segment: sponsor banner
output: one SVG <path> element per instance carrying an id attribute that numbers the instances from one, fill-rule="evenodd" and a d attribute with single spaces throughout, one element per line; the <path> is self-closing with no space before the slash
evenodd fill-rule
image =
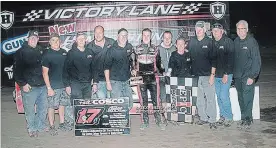
<path id="1" fill-rule="evenodd" d="M 113 4 L 107 5 L 108 4 L 89 6 L 65 8 L 60 8 L 52 10 L 47 9 L 33 10 L 29 11 L 31 12 L 26 13 L 22 21 L 24 22 L 29 21 L 35 21 L 43 19 L 44 20 L 52 20 L 56 19 L 61 20 L 86 19 L 93 18 L 122 18 L 119 20 L 123 21 L 125 17 L 126 18 L 133 18 L 142 20 L 145 16 L 148 20 L 148 17 L 155 19 L 157 17 L 168 16 L 171 18 L 178 16 L 191 15 L 197 12 L 201 9 L 204 8 L 200 2 L 196 3 L 189 3 L 185 4 L 181 3 L 169 3 L 146 3 L 142 4 L 124 3 Z"/>
<path id="2" fill-rule="evenodd" d="M 0 19 L 1 27 L 4 29 L 8 29 L 13 25 L 14 21 L 14 13 L 9 11 L 1 11 L 0 14 Z"/>
<path id="3" fill-rule="evenodd" d="M 125 97 L 120 98 L 97 99 L 88 100 L 76 99 L 75 98 L 74 102 L 75 126 L 75 136 L 90 136 L 111 135 L 126 134 L 130 134 L 130 125 L 129 108 L 128 110 L 129 104 L 129 98 Z"/>
<path id="4" fill-rule="evenodd" d="M 22 35 L 15 37 L 5 40 L 2 42 L 1 43 L 1 52 L 7 55 L 15 53 L 18 49 L 20 49 L 27 38 L 27 34 L 23 34 L 25 35 Z"/>

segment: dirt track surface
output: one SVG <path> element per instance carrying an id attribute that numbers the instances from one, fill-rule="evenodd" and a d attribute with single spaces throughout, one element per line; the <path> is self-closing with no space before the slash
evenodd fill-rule
<path id="1" fill-rule="evenodd" d="M 153 120 L 151 120 L 150 128 L 144 131 L 140 131 L 140 116 L 135 115 L 131 116 L 131 135 L 120 135 L 96 137 L 74 137 L 72 132 L 59 132 L 59 135 L 55 136 L 50 136 L 49 133 L 39 133 L 39 138 L 30 138 L 27 133 L 24 115 L 17 113 L 16 106 L 12 98 L 12 88 L 2 88 L 1 103 L 1 120 L 1 134 L 2 138 L 1 147 L 4 148 L 75 148 L 86 147 L 109 148 L 182 148 L 186 147 L 193 148 L 221 148 L 271 148 L 276 147 L 276 137 L 275 108 L 271 108 L 276 106 L 276 63 L 276 48 L 267 48 L 262 51 L 262 72 L 258 84 L 260 87 L 260 95 L 261 121 L 255 121 L 251 129 L 247 131 L 238 129 L 235 122 L 230 128 L 219 128 L 216 130 L 212 130 L 207 126 L 201 126 L 188 124 L 176 126 L 176 125 L 169 124 L 165 131 L 161 131 L 157 126 L 153 124 Z"/>

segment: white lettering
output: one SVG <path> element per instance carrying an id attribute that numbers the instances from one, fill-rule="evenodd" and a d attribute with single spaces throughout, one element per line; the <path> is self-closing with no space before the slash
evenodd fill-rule
<path id="1" fill-rule="evenodd" d="M 157 14 L 160 10 L 161 8 L 161 14 L 167 14 L 171 7 L 171 5 L 168 5 L 167 9 L 165 11 L 165 6 L 163 5 L 159 5 L 156 9 L 156 10 L 154 14 Z"/>
<path id="2" fill-rule="evenodd" d="M 67 18 L 71 18 L 73 15 L 73 11 L 74 13 L 75 9 L 65 9 L 61 14 L 60 18 L 66 19 Z M 67 12 L 72 12 L 70 13 L 68 14 L 70 15 L 65 15 L 66 13 Z"/>
<path id="3" fill-rule="evenodd" d="M 127 10 L 128 6 L 126 6 L 122 9 L 119 8 L 121 7 L 116 7 L 118 17 L 126 8 Z"/>
<path id="4" fill-rule="evenodd" d="M 75 10 L 77 11 L 75 12 L 78 12 L 76 16 L 76 18 L 78 18 L 82 15 L 83 11 L 87 10 L 89 8 L 79 8 Z"/>
<path id="5" fill-rule="evenodd" d="M 59 10 L 58 9 L 56 10 L 49 15 L 49 11 L 51 10 L 45 10 L 45 19 L 51 19 Z"/>
<path id="6" fill-rule="evenodd" d="M 111 13 L 114 11 L 115 7 L 103 7 L 103 8 L 100 14 L 99 15 L 99 16 L 108 15 L 106 16 L 111 16 Z M 109 11 L 106 11 L 107 10 Z"/>
<path id="7" fill-rule="evenodd" d="M 153 6 L 149 6 L 141 12 L 140 15 L 145 14 L 143 13 L 153 14 Z M 149 9 L 149 10 L 148 11 L 148 9 Z"/>
<path id="8" fill-rule="evenodd" d="M 180 4 L 176 5 L 173 5 L 169 12 L 170 13 L 175 13 L 175 14 L 179 13 L 180 9 L 183 5 L 184 4 Z"/>
<path id="9" fill-rule="evenodd" d="M 92 8 L 88 9 L 88 10 L 85 15 L 85 17 L 94 17 L 98 16 L 101 10 L 101 8 Z M 96 13 L 92 14 L 89 13 L 92 11 L 96 11 Z"/>
<path id="10" fill-rule="evenodd" d="M 135 11 L 137 6 L 136 6 L 132 7 L 132 8 L 129 14 L 130 15 L 138 15 L 140 13 L 136 12 L 133 11 Z"/>

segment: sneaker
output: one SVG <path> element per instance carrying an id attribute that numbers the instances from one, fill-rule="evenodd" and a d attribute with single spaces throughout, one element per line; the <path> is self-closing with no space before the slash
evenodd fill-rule
<path id="1" fill-rule="evenodd" d="M 237 128 L 243 129 L 241 128 L 243 128 L 245 124 L 245 120 L 242 120 L 237 123 Z"/>
<path id="2" fill-rule="evenodd" d="M 56 130 L 55 126 L 50 126 L 49 131 L 50 135 L 54 136 L 57 135 L 58 135 L 58 131 Z"/>
<path id="3" fill-rule="evenodd" d="M 165 129 L 166 125 L 161 123 L 156 125 L 162 130 L 165 130 L 166 128 Z"/>
<path id="4" fill-rule="evenodd" d="M 199 120 L 195 123 L 198 125 L 201 125 L 208 124 L 208 121 Z"/>
<path id="5" fill-rule="evenodd" d="M 149 124 L 148 123 L 144 123 L 140 126 L 140 130 L 144 130 L 144 129 L 149 127 Z"/>
<path id="6" fill-rule="evenodd" d="M 234 120 L 225 120 L 223 125 L 225 126 L 223 127 L 230 127 L 232 125 L 233 121 Z"/>
<path id="7" fill-rule="evenodd" d="M 220 126 L 224 125 L 225 119 L 225 118 L 221 116 L 219 120 L 217 121 L 217 125 Z"/>
<path id="8" fill-rule="evenodd" d="M 252 121 L 250 120 L 246 120 L 244 124 L 244 128 L 246 129 L 250 129 L 252 124 Z"/>
<path id="9" fill-rule="evenodd" d="M 38 137 L 38 132 L 36 131 L 32 131 L 28 133 L 30 134 L 29 135 L 31 138 Z"/>
<path id="10" fill-rule="evenodd" d="M 210 128 L 211 129 L 217 129 L 217 127 L 216 123 L 211 123 L 209 124 Z"/>
<path id="11" fill-rule="evenodd" d="M 68 125 L 64 123 L 60 123 L 58 129 L 62 131 L 68 131 L 72 130 L 72 128 L 68 126 Z"/>

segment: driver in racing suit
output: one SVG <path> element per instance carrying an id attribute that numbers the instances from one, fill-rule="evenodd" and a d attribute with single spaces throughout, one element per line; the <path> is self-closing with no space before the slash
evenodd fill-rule
<path id="1" fill-rule="evenodd" d="M 142 44 L 138 46 L 135 50 L 136 60 L 136 66 L 137 74 L 138 76 L 142 76 L 143 80 L 143 84 L 138 85 L 139 97 L 140 102 L 142 110 L 142 116 L 143 122 L 140 129 L 144 131 L 144 128 L 148 127 L 149 122 L 148 111 L 148 95 L 147 90 L 149 90 L 151 95 L 152 105 L 153 103 L 155 121 L 158 126 L 163 130 L 165 128 L 162 123 L 160 114 L 158 110 L 159 104 L 157 101 L 157 88 L 156 77 L 158 72 L 162 74 L 165 70 L 164 69 L 161 65 L 161 58 L 157 49 L 154 45 L 151 45 L 151 35 L 152 33 L 150 29 L 146 28 L 142 30 Z"/>

